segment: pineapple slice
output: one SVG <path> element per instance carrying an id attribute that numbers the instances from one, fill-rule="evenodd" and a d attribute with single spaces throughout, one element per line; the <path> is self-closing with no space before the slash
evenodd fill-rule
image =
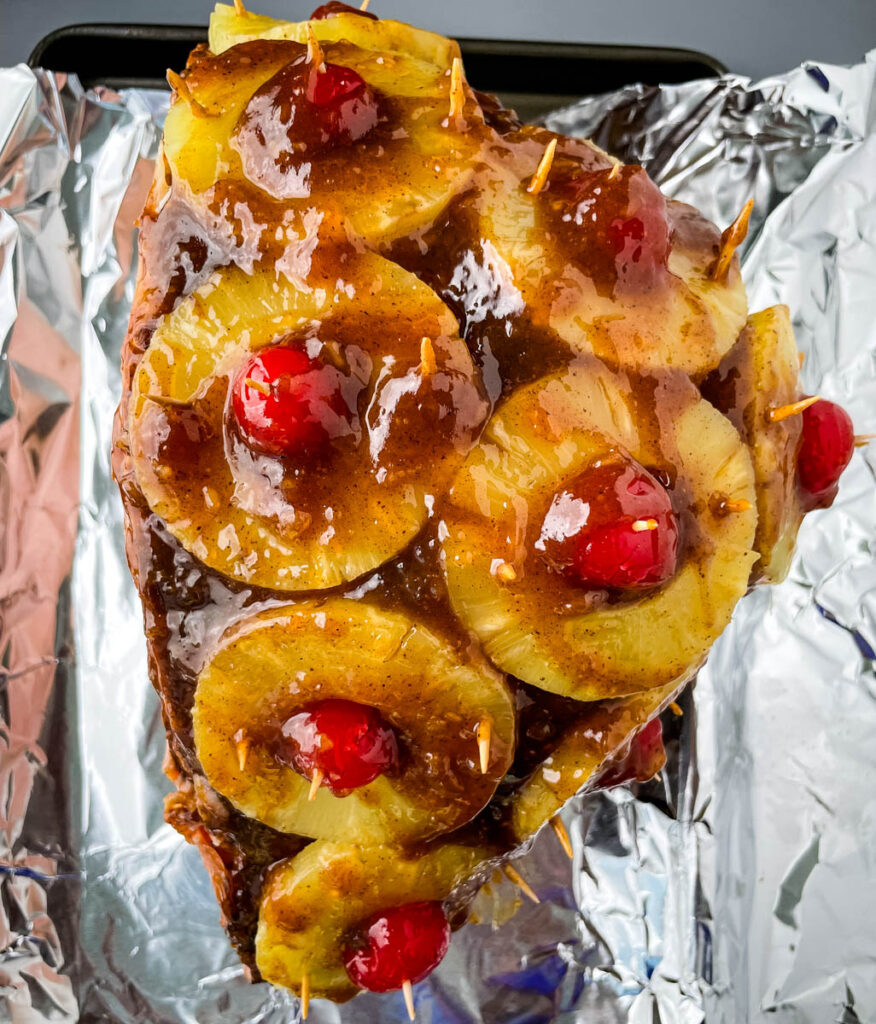
<path id="1" fill-rule="evenodd" d="M 738 341 L 722 363 L 703 383 L 703 393 L 713 404 L 731 418 L 751 450 L 754 466 L 757 497 L 758 523 L 754 546 L 760 557 L 753 570 L 753 582 L 779 583 L 789 571 L 797 533 L 804 514 L 796 484 L 796 457 L 801 431 L 801 418 L 795 415 L 773 423 L 769 417 L 769 409 L 793 403 L 799 399 L 799 358 L 787 305 L 778 305 L 751 315 Z"/>
<path id="2" fill-rule="evenodd" d="M 129 412 L 130 447 L 137 480 L 150 507 L 185 548 L 216 571 L 252 585 L 288 591 L 328 588 L 352 580 L 375 568 L 406 545 L 426 522 L 435 495 L 442 492 L 476 438 L 489 409 L 470 355 L 457 333 L 457 322 L 433 292 L 411 275 L 373 253 L 340 252 L 321 246 L 312 256 L 309 276 L 295 284 L 272 267 L 257 267 L 252 274 L 228 266 L 161 321 L 136 372 Z M 236 437 L 226 408 L 230 381 L 251 352 L 287 339 L 301 341 L 309 355 L 338 366 L 357 412 L 356 434 L 326 462 L 301 466 L 252 452 Z M 422 367 L 423 338 L 430 339 L 430 364 Z"/>
<path id="3" fill-rule="evenodd" d="M 670 230 L 668 272 L 646 288 L 628 291 L 603 287 L 596 272 L 587 267 L 591 250 L 584 248 L 581 266 L 576 265 L 556 239 L 561 218 L 549 216 L 550 183 L 545 193 L 530 194 L 526 187 L 530 180 L 517 166 L 507 168 L 504 181 L 497 177 L 482 204 L 480 237 L 490 240 L 492 261 L 505 267 L 535 328 L 550 330 L 577 353 L 594 353 L 609 365 L 645 369 L 675 368 L 697 378 L 714 368 L 736 340 L 745 323 L 748 302 L 736 260 L 724 281 L 712 281 L 708 274 L 720 241 L 719 231 L 692 208 L 668 201 L 666 213 Z M 500 365 L 516 358 L 516 352 L 503 353 L 501 335 L 494 342 Z M 513 138 L 535 137 L 533 129 L 525 128 Z M 576 229 L 565 227 L 562 232 L 572 239 Z M 543 131 L 539 135 L 543 142 L 550 135 Z M 519 348 L 519 338 L 510 343 Z"/>
<path id="4" fill-rule="evenodd" d="M 341 13 L 328 19 L 294 22 L 279 20 L 249 12 L 239 14 L 233 5 L 217 3 L 211 14 L 208 39 L 210 50 L 217 55 L 237 44 L 258 39 L 287 40 L 307 44 L 309 28 L 321 43 L 331 43 L 345 40 L 363 49 L 410 56 L 443 69 L 449 69 L 454 58 L 461 56 L 457 42 L 440 35 L 393 20 L 376 20 L 349 13 Z"/>
<path id="5" fill-rule="evenodd" d="M 385 120 L 353 146 L 332 146 L 293 168 L 251 181 L 247 178 L 235 130 L 255 93 L 285 67 L 302 57 L 304 50 L 300 42 L 255 39 L 215 54 L 196 49 L 183 76 L 186 95 L 178 95 L 165 120 L 164 147 L 175 189 L 191 192 L 190 200 L 209 221 L 220 207 L 232 214 L 246 203 L 257 226 L 265 229 L 259 244 L 270 245 L 269 234 L 286 213 L 301 219 L 316 205 L 324 221 L 340 225 L 376 246 L 429 224 L 470 181 L 480 144 L 477 132 L 461 132 L 448 125 L 450 74 L 444 67 L 408 53 L 363 48 L 345 39 L 324 44 L 324 61 L 354 69 L 380 97 Z M 481 120 L 480 108 L 466 85 L 465 118 Z M 312 23 L 322 33 L 341 19 Z M 265 166 L 263 154 L 249 168 Z"/>
<path id="6" fill-rule="evenodd" d="M 444 566 L 452 607 L 463 622 L 478 636 L 491 660 L 505 671 L 537 687 L 581 700 L 597 700 L 680 683 L 692 675 L 728 622 L 735 603 L 746 592 L 756 523 L 754 483 L 750 455 L 732 426 L 682 375 L 666 374 L 637 381 L 629 374 L 614 374 L 595 360 L 580 360 L 568 370 L 516 392 L 496 413 L 454 483 L 441 527 Z M 667 583 L 620 604 L 600 602 L 552 569 L 536 548 L 550 505 L 565 485 L 598 460 L 626 453 L 643 465 L 667 475 L 684 545 L 676 573 Z M 742 511 L 727 512 L 729 501 L 739 501 Z"/>
<path id="7" fill-rule="evenodd" d="M 247 618 L 230 634 L 199 676 L 193 715 L 196 750 L 210 784 L 244 813 L 282 832 L 361 843 L 419 839 L 457 828 L 475 816 L 486 805 L 514 757 L 516 720 L 514 700 L 500 676 L 487 665 L 460 658 L 460 653 L 419 623 L 402 614 L 381 611 L 354 600 L 335 599 L 323 602 L 284 606 Z M 401 753 L 398 767 L 340 798 L 323 786 L 311 802 L 307 796 L 311 784 L 276 754 L 282 747 L 281 724 L 315 700 L 347 699 L 377 709 L 398 736 Z M 491 722 L 490 761 L 482 775 L 476 733 L 479 722 Z M 243 767 L 238 747 L 246 744 Z"/>
<path id="8" fill-rule="evenodd" d="M 360 992 L 347 976 L 342 957 L 344 946 L 357 927 L 374 913 L 409 903 L 424 901 L 448 901 L 449 919 L 477 886 L 476 871 L 498 853 L 487 846 L 442 841 L 412 850 L 383 845 L 365 846 L 317 841 L 295 857 L 278 863 L 270 871 L 262 893 L 256 945 L 256 964 L 264 979 L 300 994 L 302 977 L 308 976 L 312 996 L 343 1002 Z"/>
<path id="9" fill-rule="evenodd" d="M 734 344 L 745 324 L 748 310 L 747 295 L 739 266 L 738 257 L 734 256 L 724 280 L 713 280 L 710 271 L 720 247 L 721 234 L 717 228 L 692 206 L 667 199 L 667 208 L 671 230 L 671 247 L 669 255 L 669 270 L 684 283 L 694 298 L 704 309 L 711 323 L 714 340 L 712 350 L 707 352 L 688 371 L 692 376 L 701 377 L 705 370 L 713 368 L 717 362 Z"/>
<path id="10" fill-rule="evenodd" d="M 517 842 L 523 842 L 530 838 L 559 812 L 568 800 L 592 783 L 607 761 L 618 754 L 640 730 L 666 707 L 676 694 L 678 686 L 673 683 L 615 701 L 599 703 L 588 708 L 580 718 L 566 730 L 552 752 L 514 794 L 510 807 L 512 833 Z"/>
<path id="11" fill-rule="evenodd" d="M 488 847 L 442 842 L 409 851 L 389 846 L 356 846 L 345 843 L 315 843 L 289 860 L 282 860 L 271 869 L 262 892 L 255 947 L 256 966 L 264 980 L 301 994 L 301 977 L 308 976 L 310 995 L 342 1002 L 360 992 L 348 978 L 341 955 L 348 938 L 371 914 L 396 906 L 424 901 L 466 901 L 458 891 L 467 881 L 472 891 L 477 886 L 471 875 L 498 852 Z"/>

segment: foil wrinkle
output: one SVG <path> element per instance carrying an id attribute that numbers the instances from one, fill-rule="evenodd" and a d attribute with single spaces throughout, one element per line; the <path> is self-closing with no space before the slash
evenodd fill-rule
<path id="1" fill-rule="evenodd" d="M 164 92 L 83 90 L 74 78 L 18 67 L 0 72 L 0 830 L 0 1021 L 285 1024 L 299 1020 L 297 1001 L 283 992 L 249 984 L 229 948 L 201 858 L 162 822 L 164 726 L 146 672 L 141 606 L 124 562 L 121 507 L 109 470 L 111 423 L 120 388 L 119 357 L 136 275 L 136 218 L 146 194 L 168 98 Z M 876 449 L 857 451 L 833 507 L 806 518 L 789 580 L 746 597 L 670 728 L 667 769 L 648 785 L 580 798 L 563 812 L 576 852 L 571 866 L 551 833 L 539 835 L 520 868 L 541 897 L 498 927 L 470 925 L 456 935 L 445 963 L 414 991 L 420 1024 L 699 1024 L 862 1022 L 876 1020 Z M 589 99 L 547 118 L 550 128 L 590 137 L 627 162 L 642 162 L 666 191 L 726 226 L 750 195 L 757 201 L 743 262 L 751 309 L 786 302 L 805 358 L 804 387 L 845 404 L 861 434 L 876 430 L 876 51 L 852 69 L 811 64 L 755 84 L 738 76 L 659 87 L 634 86 Z M 340 1008 L 316 1001 L 309 1019 L 320 1024 L 402 1023 L 407 1017 L 400 997 L 361 997 Z M 484 898 L 507 915 L 511 887 L 503 882 Z"/>

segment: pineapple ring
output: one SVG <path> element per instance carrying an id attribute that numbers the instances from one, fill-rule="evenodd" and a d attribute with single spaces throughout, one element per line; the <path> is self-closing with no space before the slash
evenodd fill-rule
<path id="1" fill-rule="evenodd" d="M 769 417 L 769 409 L 796 402 L 800 397 L 798 352 L 787 306 L 778 305 L 751 315 L 738 341 L 717 370 L 704 381 L 702 393 L 734 422 L 752 452 L 757 495 L 758 525 L 753 548 L 761 555 L 753 571 L 755 581 L 780 583 L 789 571 L 796 537 L 803 515 L 796 483 L 796 457 L 801 431 L 801 418 L 795 415 L 773 423 Z"/>
<path id="2" fill-rule="evenodd" d="M 714 368 L 735 342 L 745 323 L 747 311 L 746 291 L 735 259 L 724 282 L 716 282 L 708 276 L 721 237 L 717 229 L 691 208 L 675 202 L 667 202 L 672 241 L 668 262 L 669 274 L 664 284 L 636 294 L 600 294 L 584 270 L 557 258 L 556 240 L 542 222 L 543 197 L 529 194 L 515 175 L 509 175 L 503 186 L 498 187 L 482 214 L 481 238 L 489 239 L 498 259 L 503 261 L 535 327 L 549 328 L 577 353 L 593 353 L 609 365 L 643 370 L 673 368 L 697 378 Z"/>
<path id="3" fill-rule="evenodd" d="M 316 203 L 326 224 L 340 226 L 376 246 L 410 233 L 431 222 L 470 181 L 480 144 L 477 133 L 448 129 L 450 76 L 446 69 L 417 56 L 362 48 L 344 40 L 324 44 L 325 61 L 351 68 L 382 95 L 392 123 L 378 127 L 354 145 L 323 151 L 301 166 L 300 173 L 284 174 L 282 194 L 272 194 L 247 179 L 234 140 L 235 128 L 254 93 L 277 73 L 304 53 L 301 42 L 255 38 L 218 54 L 196 50 L 190 59 L 184 79 L 188 97 L 178 96 L 166 115 L 163 149 L 176 187 L 184 182 L 194 203 L 203 206 L 209 219 L 218 206 L 236 215 L 242 200 L 256 215 L 240 222 L 237 234 L 245 238 L 256 229 L 261 249 L 273 244 L 273 228 L 291 216 L 303 221 Z M 480 121 L 480 108 L 466 85 L 465 118 Z M 311 23 L 323 35 L 340 18 Z"/>
<path id="4" fill-rule="evenodd" d="M 338 255 L 323 249 L 313 255 L 311 274 L 300 288 L 264 266 L 250 275 L 233 266 L 180 303 L 159 325 L 134 378 L 130 410 L 130 443 L 135 473 L 147 502 L 186 549 L 215 570 L 249 584 L 284 591 L 331 588 L 372 570 L 407 545 L 426 521 L 435 495 L 444 489 L 475 440 L 488 410 L 475 368 L 449 311 L 427 287 L 397 266 L 372 253 Z M 288 337 L 306 339 L 308 353 L 346 362 L 349 382 L 359 388 L 359 443 L 336 452 L 328 464 L 304 469 L 292 480 L 279 460 L 255 457 L 230 434 L 225 410 L 228 382 L 250 353 Z M 428 373 L 420 367 L 422 338 L 430 338 L 435 362 Z"/>
<path id="5" fill-rule="evenodd" d="M 566 802 L 590 784 L 609 759 L 617 755 L 634 736 L 672 700 L 679 687 L 674 682 L 666 686 L 636 694 L 619 700 L 597 704 L 585 709 L 583 716 L 566 730 L 552 751 L 515 793 L 510 802 L 511 826 L 516 842 L 523 842 L 533 836 L 561 810 Z"/>
<path id="6" fill-rule="evenodd" d="M 244 620 L 225 641 L 199 676 L 193 713 L 195 748 L 210 784 L 245 814 L 283 832 L 336 840 L 348 838 L 365 843 L 421 839 L 462 826 L 487 804 L 514 757 L 516 720 L 514 700 L 501 678 L 490 666 L 463 661 L 457 651 L 409 616 L 381 611 L 356 601 L 334 599 L 325 602 L 283 606 Z M 347 699 L 375 708 L 398 735 L 402 751 L 400 767 L 339 798 L 323 786 L 312 802 L 307 798 L 311 783 L 275 755 L 282 723 L 317 699 Z M 489 769 L 481 775 L 476 730 L 483 719 L 492 723 Z M 247 744 L 244 768 L 240 768 L 239 742 Z"/>
<path id="7" fill-rule="evenodd" d="M 208 39 L 210 50 L 217 55 L 234 45 L 256 39 L 289 40 L 307 44 L 309 28 L 321 43 L 330 43 L 345 40 L 361 48 L 395 54 L 405 54 L 444 69 L 450 68 L 454 58 L 460 56 L 458 43 L 443 36 L 392 20 L 375 20 L 350 13 L 341 13 L 327 19 L 296 22 L 283 21 L 249 12 L 239 14 L 233 5 L 217 3 L 211 14 Z"/>
<path id="8" fill-rule="evenodd" d="M 301 994 L 301 978 L 308 976 L 311 996 L 344 1002 L 361 991 L 348 978 L 341 955 L 350 934 L 373 913 L 412 902 L 445 901 L 452 897 L 454 906 L 445 907 L 452 922 L 456 909 L 467 902 L 466 882 L 470 881 L 472 891 L 477 884 L 471 874 L 498 852 L 488 847 L 441 841 L 412 852 L 381 845 L 360 847 L 326 842 L 316 842 L 294 857 L 272 867 L 262 892 L 256 944 L 256 964 L 263 979 Z"/>
<path id="9" fill-rule="evenodd" d="M 488 656 L 501 669 L 537 687 L 580 700 L 598 700 L 685 681 L 701 663 L 747 588 L 756 521 L 752 460 L 731 423 L 702 399 L 686 377 L 667 374 L 635 384 L 627 374 L 614 374 L 594 361 L 586 360 L 517 392 L 494 414 L 483 437 L 454 482 L 442 525 L 444 569 L 454 612 L 479 638 Z M 692 547 L 669 582 L 621 605 L 593 604 L 593 596 L 550 570 L 533 547 L 554 496 L 593 462 L 618 451 L 677 478 L 671 490 L 680 528 Z M 748 510 L 726 514 L 724 499 L 749 502 Z M 496 569 L 508 562 L 516 579 L 501 581 Z"/>

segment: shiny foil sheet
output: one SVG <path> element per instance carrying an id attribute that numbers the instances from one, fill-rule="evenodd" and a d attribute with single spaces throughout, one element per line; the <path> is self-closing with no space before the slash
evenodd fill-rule
<path id="1" fill-rule="evenodd" d="M 219 912 L 198 853 L 162 822 L 164 736 L 156 698 L 147 680 L 140 603 L 124 563 L 121 506 L 109 469 L 111 417 L 119 395 L 119 354 L 136 274 L 136 217 L 144 200 L 168 94 L 83 92 L 75 80 L 19 67 L 0 73 L 0 674 L 0 1020 L 16 1022 L 295 1022 L 298 1001 L 282 992 L 248 983 L 219 926 Z M 806 517 L 790 579 L 746 597 L 670 728 L 669 763 L 661 778 L 645 786 L 582 798 L 564 812 L 576 852 L 571 866 L 551 833 L 539 836 L 522 867 L 542 901 L 524 905 L 501 926 L 469 925 L 456 935 L 446 961 L 415 993 L 420 1024 L 603 1024 L 736 1024 L 743 1021 L 862 1022 L 876 1020 L 876 444 L 857 451 L 833 508 Z M 793 310 L 806 390 L 836 399 L 849 410 L 860 434 L 876 429 L 876 53 L 854 69 L 813 65 L 755 84 L 738 77 L 659 88 L 629 87 L 552 115 L 550 127 L 589 136 L 628 161 L 642 161 L 670 195 L 693 203 L 720 224 L 729 223 L 750 195 L 757 199 L 744 265 L 752 309 L 783 301 Z M 341 1008 L 317 1001 L 310 1020 L 354 1024 L 407 1019 L 400 996 L 359 998 Z M 507 885 L 494 897 L 501 912 L 512 898 Z"/>

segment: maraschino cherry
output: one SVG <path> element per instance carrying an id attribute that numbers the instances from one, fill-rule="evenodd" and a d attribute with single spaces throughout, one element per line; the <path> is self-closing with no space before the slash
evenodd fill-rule
<path id="1" fill-rule="evenodd" d="M 568 579 L 583 587 L 628 590 L 659 585 L 672 576 L 676 569 L 678 538 L 677 521 L 666 489 L 643 467 L 633 462 L 608 461 L 595 464 L 555 498 L 545 519 L 537 546 Z"/>
<path id="2" fill-rule="evenodd" d="M 342 14 L 352 14 L 373 20 L 378 20 L 377 15 L 363 9 L 351 6 L 338 0 L 329 0 L 331 1 L 316 8 L 310 16 L 310 20 L 323 20 L 332 18 Z"/>
<path id="3" fill-rule="evenodd" d="M 402 988 L 406 983 L 413 984 L 427 976 L 443 959 L 450 943 L 450 928 L 441 904 L 437 902 L 417 902 L 396 907 L 376 913 L 366 921 L 344 952 L 343 957 L 348 976 L 357 986 L 375 992 L 385 992 Z"/>
<path id="4" fill-rule="evenodd" d="M 310 74 L 306 96 L 318 112 L 317 118 L 325 143 L 347 143 L 356 141 L 368 132 L 377 121 L 377 109 L 374 97 L 364 80 L 354 69 L 340 65 L 326 63 L 323 70 Z"/>
<path id="5" fill-rule="evenodd" d="M 307 58 L 303 54 L 280 70 L 254 93 L 243 112 L 235 130 L 235 142 L 248 177 L 275 195 L 285 198 L 298 195 L 304 184 L 297 172 L 300 164 L 323 150 L 352 145 L 374 128 L 380 117 L 377 97 L 358 72 L 349 67 Z"/>
<path id="6" fill-rule="evenodd" d="M 615 172 L 604 169 L 551 179 L 549 189 L 550 201 L 564 223 L 563 236 L 575 249 L 599 291 L 613 290 L 618 285 L 637 292 L 653 287 L 667 270 L 670 247 L 666 199 L 640 166 L 628 165 Z"/>
<path id="7" fill-rule="evenodd" d="M 315 777 L 338 796 L 367 784 L 394 766 L 398 759 L 398 747 L 395 733 L 374 708 L 345 699 L 327 699 L 312 703 L 284 723 L 281 730 L 284 741 L 284 756 L 300 774 L 311 780 Z"/>
<path id="8" fill-rule="evenodd" d="M 850 418 L 843 408 L 832 402 L 822 399 L 803 409 L 801 438 L 797 456 L 797 479 L 808 506 L 812 508 L 823 507 L 830 504 L 836 495 L 839 478 L 851 459 L 855 443 L 854 428 Z"/>
<path id="9" fill-rule="evenodd" d="M 251 357 L 236 375 L 232 385 L 232 410 L 238 426 L 244 438 L 251 447 L 267 454 L 297 458 L 321 455 L 328 450 L 331 440 L 350 432 L 350 413 L 341 390 L 343 375 L 336 369 L 308 356 L 301 348 L 280 346 L 264 350 Z"/>
<path id="10" fill-rule="evenodd" d="M 662 725 L 659 718 L 654 718 L 632 739 L 628 754 L 619 764 L 603 773 L 599 780 L 599 788 L 607 789 L 635 781 L 646 782 L 659 772 L 665 763 L 666 758 L 663 737 Z"/>

